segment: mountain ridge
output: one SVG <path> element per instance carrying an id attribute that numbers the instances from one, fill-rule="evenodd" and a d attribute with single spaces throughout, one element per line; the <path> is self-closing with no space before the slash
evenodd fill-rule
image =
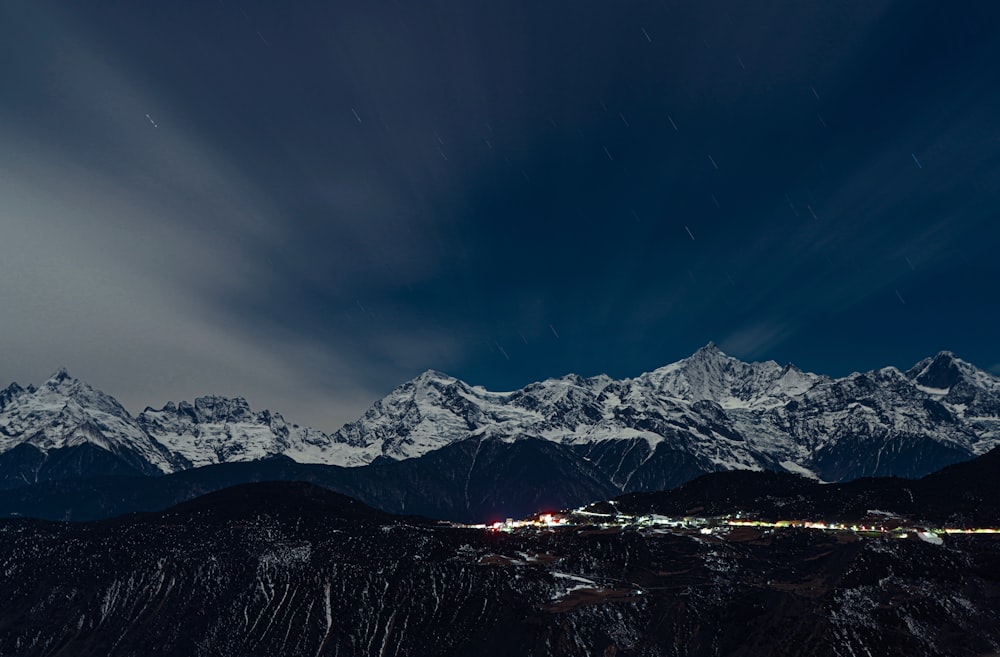
<path id="1" fill-rule="evenodd" d="M 596 465 L 620 491 L 669 487 L 681 482 L 662 473 L 683 462 L 687 474 L 736 469 L 791 471 L 829 482 L 880 475 L 918 476 L 983 453 L 1000 443 L 1000 379 L 943 350 L 903 372 L 892 366 L 835 378 L 771 361 L 747 363 L 722 352 L 713 342 L 684 359 L 627 379 L 571 374 L 530 384 L 515 391 L 495 392 L 429 369 L 374 403 L 362 417 L 332 433 L 288 423 L 277 411 L 254 411 L 243 397 L 207 396 L 145 409 L 134 417 L 113 398 L 72 377 L 63 367 L 38 388 L 13 383 L 0 392 L 0 479 L 7 487 L 44 480 L 46 461 L 65 463 L 100 461 L 104 472 L 119 467 L 109 461 L 73 456 L 72 451 L 88 445 L 103 450 L 140 474 L 161 474 L 221 463 L 259 460 L 281 454 L 300 462 L 355 467 L 383 460 L 416 459 L 457 442 L 487 438 L 507 443 L 532 437 L 561 445 Z M 93 474 L 68 468 L 65 476 Z"/>

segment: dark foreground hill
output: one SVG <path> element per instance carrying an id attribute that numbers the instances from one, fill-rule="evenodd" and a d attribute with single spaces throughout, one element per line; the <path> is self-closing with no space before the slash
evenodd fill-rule
<path id="1" fill-rule="evenodd" d="M 806 518 L 820 520 L 855 520 L 875 512 L 888 512 L 917 520 L 956 526 L 1000 526 L 1000 449 L 995 449 L 974 460 L 950 466 L 919 479 L 881 478 L 865 478 L 841 484 L 821 484 L 795 475 L 767 472 L 732 472 L 708 474 L 670 491 L 628 494 L 617 498 L 618 510 L 632 514 L 653 512 L 668 515 L 702 515 L 709 516 L 747 514 L 774 519 Z"/>
<path id="2" fill-rule="evenodd" d="M 975 655 L 996 653 L 1000 644 L 1000 540 L 948 537 L 941 546 L 916 540 L 874 539 L 801 530 L 740 531 L 720 535 L 646 530 L 575 528 L 498 533 L 385 514 L 329 491 L 299 482 L 234 487 L 160 512 L 89 523 L 57 523 L 25 519 L 0 521 L 0 655 L 100 657 L 398 656 L 698 656 Z"/>
<path id="3" fill-rule="evenodd" d="M 0 490 L 0 517 L 29 517 L 60 520 L 94 520 L 139 511 L 157 511 L 204 494 L 238 484 L 268 481 L 306 481 L 346 494 L 383 510 L 467 522 L 525 516 L 544 508 L 561 508 L 609 498 L 619 492 L 588 461 L 544 440 L 526 438 L 511 445 L 494 440 L 469 440 L 452 444 L 419 458 L 400 461 L 385 460 L 360 468 L 297 463 L 283 456 L 260 461 L 213 465 L 158 477 L 110 476 L 45 482 L 8 490 Z"/>
<path id="4" fill-rule="evenodd" d="M 591 463 L 581 458 L 567 458 L 559 447 L 543 440 L 525 439 L 511 445 L 489 440 L 457 442 L 418 459 L 380 462 L 361 468 L 300 464 L 283 457 L 247 463 L 219 464 L 159 477 L 106 477 L 48 482 L 0 492 L 0 517 L 30 517 L 59 520 L 94 520 L 140 511 L 157 511 L 204 494 L 238 484 L 268 481 L 307 481 L 350 496 L 388 512 L 414 514 L 463 522 L 477 522 L 529 515 L 543 509 L 569 508 L 613 497 L 619 491 L 604 482 Z M 668 492 L 636 493 L 619 497 L 622 511 L 640 513 L 723 515 L 743 511 L 779 517 L 847 518 L 866 515 L 872 509 L 937 521 L 983 525 L 1000 524 L 1000 448 L 975 459 L 951 466 L 920 479 L 867 478 L 841 484 L 822 484 L 788 473 L 737 471 L 708 474 Z"/>

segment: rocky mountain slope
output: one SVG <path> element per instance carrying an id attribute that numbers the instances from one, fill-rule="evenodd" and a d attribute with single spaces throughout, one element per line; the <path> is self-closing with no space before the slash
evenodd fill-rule
<path id="1" fill-rule="evenodd" d="M 304 484 L 274 483 L 231 488 L 160 513 L 93 523 L 54 523 L 26 520 L 0 520 L 0 654 L 27 657 L 58 654 L 110 657 L 177 655 L 227 657 L 264 655 L 388 657 L 506 656 L 565 657 L 583 655 L 627 657 L 735 655 L 817 657 L 872 655 L 919 657 L 994 654 L 1000 649 L 1000 542 L 988 537 L 945 538 L 945 545 L 798 530 L 741 531 L 712 535 L 659 530 L 576 528 L 506 534 L 444 525 L 382 513 L 336 494 Z"/>
<path id="2" fill-rule="evenodd" d="M 61 371 L 37 389 L 12 385 L 0 394 L 0 483 L 7 487 L 74 476 L 171 473 L 213 464 L 252 461 L 283 455 L 299 462 L 352 467 L 380 461 L 419 459 L 453 444 L 544 440 L 592 464 L 612 486 L 622 491 L 667 489 L 706 472 L 735 469 L 794 471 L 826 481 L 842 481 L 864 476 L 918 476 L 988 451 L 1000 442 L 1000 380 L 945 351 L 904 372 L 889 367 L 836 379 L 773 363 L 743 363 L 709 344 L 688 358 L 629 380 L 571 375 L 536 383 L 514 392 L 492 392 L 431 370 L 404 384 L 371 407 L 363 417 L 330 434 L 288 423 L 277 412 L 253 412 L 243 398 L 204 397 L 131 415 L 114 400 Z"/>

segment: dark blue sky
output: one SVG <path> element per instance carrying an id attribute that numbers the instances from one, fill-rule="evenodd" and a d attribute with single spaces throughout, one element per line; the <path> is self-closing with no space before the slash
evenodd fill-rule
<path id="1" fill-rule="evenodd" d="M 710 340 L 744 360 L 771 358 L 835 376 L 890 364 L 903 367 L 945 348 L 985 368 L 1000 371 L 996 328 L 1000 320 L 1000 83 L 1000 10 L 990 3 L 886 1 L 510 2 L 68 2 L 12 0 L 0 6 L 0 228 L 1 380 L 39 381 L 61 364 L 134 408 L 209 392 L 240 394 L 297 420 L 333 430 L 404 380 L 433 367 L 496 390 L 570 372 L 627 376 L 682 358 Z"/>

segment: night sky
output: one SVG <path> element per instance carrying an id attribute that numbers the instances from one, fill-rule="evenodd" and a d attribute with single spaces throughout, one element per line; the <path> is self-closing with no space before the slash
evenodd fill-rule
<path id="1" fill-rule="evenodd" d="M 1000 8 L 993 2 L 758 0 L 660 2 L 436 1 L 295 2 L 3 0 L 0 17 L 0 382 L 39 383 L 59 366 L 114 395 L 132 410 L 207 393 L 239 394 L 294 421 L 333 431 L 401 382 L 431 367 L 498 391 L 569 372 L 632 376 L 686 356 L 710 340 L 744 360 L 772 359 L 834 376 L 891 364 L 904 368 L 943 349 L 1000 373 Z"/>

